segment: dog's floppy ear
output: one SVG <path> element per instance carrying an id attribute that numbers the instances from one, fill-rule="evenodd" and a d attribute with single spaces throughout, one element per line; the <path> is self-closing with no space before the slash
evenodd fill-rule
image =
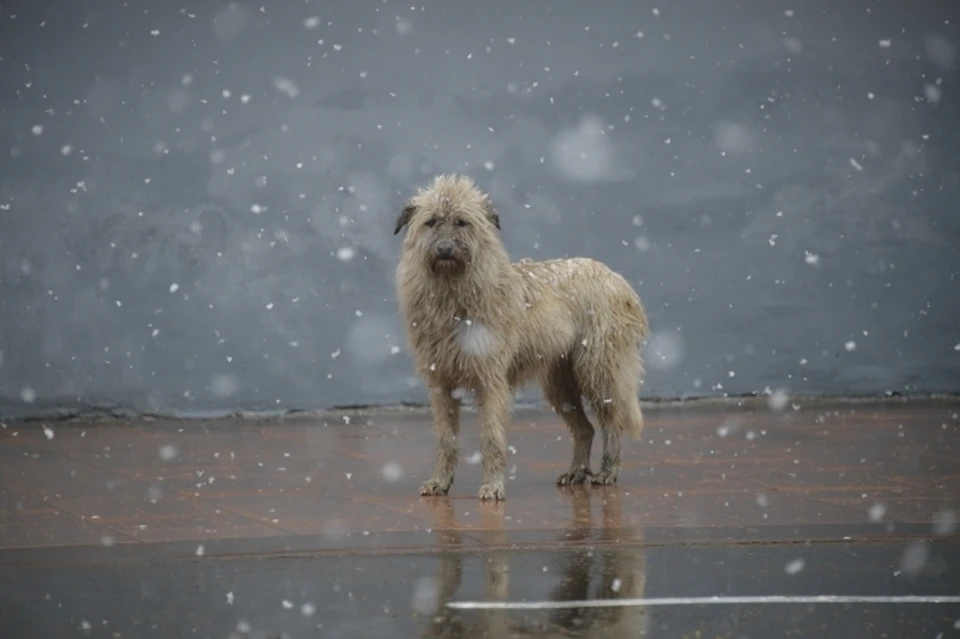
<path id="1" fill-rule="evenodd" d="M 484 200 L 484 206 L 487 219 L 491 221 L 498 230 L 500 229 L 500 225 L 499 216 L 494 208 L 492 204 L 489 200 Z"/>
<path id="2" fill-rule="evenodd" d="M 402 210 L 397 220 L 394 235 L 398 234 L 410 221 L 413 216 L 417 211 L 417 206 L 408 203 Z"/>

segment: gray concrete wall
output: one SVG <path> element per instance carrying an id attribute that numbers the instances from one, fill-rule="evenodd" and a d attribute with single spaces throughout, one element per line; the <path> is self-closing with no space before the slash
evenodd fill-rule
<path id="1" fill-rule="evenodd" d="M 265 411 L 424 400 L 402 343 L 391 282 L 400 241 L 392 235 L 394 217 L 410 192 L 437 172 L 468 171 L 491 193 L 500 211 L 505 242 L 515 257 L 586 255 L 606 260 L 639 288 L 653 323 L 646 397 L 739 394 L 778 388 L 814 394 L 957 391 L 960 387 L 960 112 L 957 99 L 960 13 L 957 3 L 710 0 L 571 2 L 372 2 L 207 3 L 48 2 L 0 4 L 0 415 L 102 407 L 181 414 L 243 409 Z"/>

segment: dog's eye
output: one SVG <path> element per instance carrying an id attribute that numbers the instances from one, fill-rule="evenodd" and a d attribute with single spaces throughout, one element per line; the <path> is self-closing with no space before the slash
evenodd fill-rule
<path id="1" fill-rule="evenodd" d="M 456 222 L 456 226 L 459 227 L 464 227 L 469 226 L 469 222 L 463 219 L 458 219 Z"/>
<path id="2" fill-rule="evenodd" d="M 434 227 L 437 223 L 438 220 L 435 218 L 430 218 L 423 224 L 428 227 Z"/>

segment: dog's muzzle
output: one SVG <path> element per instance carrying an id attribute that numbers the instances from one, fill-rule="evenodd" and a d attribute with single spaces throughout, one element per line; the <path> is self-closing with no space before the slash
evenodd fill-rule
<path id="1" fill-rule="evenodd" d="M 433 270 L 439 273 L 454 273 L 460 271 L 463 266 L 463 259 L 454 242 L 449 240 L 439 240 L 434 247 L 434 254 L 432 262 Z"/>

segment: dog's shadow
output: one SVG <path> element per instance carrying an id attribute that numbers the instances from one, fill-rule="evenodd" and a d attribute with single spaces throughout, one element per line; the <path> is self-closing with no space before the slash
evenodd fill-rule
<path id="1" fill-rule="evenodd" d="M 446 604 L 456 599 L 463 578 L 465 557 L 478 557 L 483 563 L 483 601 L 506 601 L 532 598 L 529 592 L 510 594 L 510 559 L 517 551 L 510 550 L 504 523 L 504 504 L 481 504 L 481 545 L 490 548 L 476 555 L 468 554 L 464 543 L 465 531 L 458 526 L 452 501 L 443 498 L 430 501 L 437 540 L 444 546 L 436 576 L 436 603 L 433 615 L 425 621 L 421 637 L 501 636 L 615 638 L 646 636 L 650 616 L 643 606 L 584 608 L 570 607 L 539 612 L 533 611 L 485 610 L 475 611 L 449 609 Z M 545 596 L 549 601 L 568 602 L 587 600 L 631 599 L 645 597 L 646 565 L 641 528 L 623 524 L 621 491 L 618 487 L 593 488 L 574 486 L 559 489 L 572 511 L 570 521 L 557 539 L 565 546 L 558 551 L 552 546 L 553 565 L 543 574 L 554 582 Z M 593 505 L 600 501 L 601 522 L 594 522 Z M 535 592 L 533 598 L 542 596 Z"/>

